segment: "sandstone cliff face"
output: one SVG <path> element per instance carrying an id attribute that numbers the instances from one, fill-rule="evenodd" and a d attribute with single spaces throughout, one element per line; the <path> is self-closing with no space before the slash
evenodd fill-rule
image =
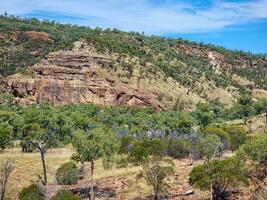
<path id="1" fill-rule="evenodd" d="M 108 56 L 100 55 L 89 52 L 79 51 L 76 43 L 76 50 L 72 51 L 51 53 L 44 59 L 40 63 L 35 65 L 31 69 L 33 73 L 31 76 L 18 74 L 8 77 L 3 83 L 5 90 L 11 92 L 15 97 L 16 102 L 27 104 L 35 103 L 50 102 L 57 105 L 84 103 L 93 103 L 107 105 L 150 106 L 160 110 L 161 106 L 156 95 L 151 93 L 147 95 L 144 91 L 138 90 L 130 91 L 125 83 L 121 82 L 114 84 L 114 82 L 107 77 L 100 76 L 98 72 L 104 64 L 106 67 L 112 61 Z"/>

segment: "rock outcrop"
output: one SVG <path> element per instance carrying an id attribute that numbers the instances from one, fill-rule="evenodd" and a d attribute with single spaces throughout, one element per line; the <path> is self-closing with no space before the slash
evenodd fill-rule
<path id="1" fill-rule="evenodd" d="M 126 83 L 120 82 L 115 84 L 109 77 L 101 77 L 98 72 L 103 66 L 109 66 L 111 59 L 107 56 L 97 54 L 89 52 L 78 51 L 76 46 L 76 51 L 57 52 L 51 53 L 39 63 L 31 68 L 32 75 L 15 74 L 6 78 L 3 84 L 5 90 L 11 92 L 15 97 L 16 102 L 27 104 L 36 103 L 49 102 L 56 105 L 84 103 L 93 103 L 107 105 L 144 106 L 151 106 L 157 109 L 161 107 L 156 95 L 154 94 L 147 94 L 143 91 L 137 90 L 129 91 Z"/>

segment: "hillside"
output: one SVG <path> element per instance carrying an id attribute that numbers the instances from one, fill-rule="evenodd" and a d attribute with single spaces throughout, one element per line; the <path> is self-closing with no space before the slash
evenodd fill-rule
<path id="1" fill-rule="evenodd" d="M 227 50 L 223 48 L 195 43 L 180 39 L 168 39 L 155 36 L 146 36 L 142 34 L 132 32 L 128 33 L 110 29 L 104 30 L 99 28 L 93 29 L 71 25 L 64 25 L 46 21 L 41 22 L 36 19 L 23 20 L 11 17 L 0 17 L 0 72 L 2 76 L 2 86 L 5 91 L 13 94 L 16 102 L 25 104 L 48 102 L 59 105 L 71 103 L 87 103 L 91 102 L 99 104 L 110 105 L 151 106 L 158 110 L 170 110 L 176 107 L 186 110 L 193 110 L 198 102 L 209 102 L 216 99 L 227 107 L 233 106 L 240 94 L 251 93 L 254 100 L 267 98 L 267 58 L 262 55 L 255 55 L 243 52 Z"/>

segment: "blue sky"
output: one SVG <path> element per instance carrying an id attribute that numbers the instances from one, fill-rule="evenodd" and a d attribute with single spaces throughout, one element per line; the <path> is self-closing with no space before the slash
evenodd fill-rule
<path id="1" fill-rule="evenodd" d="M 25 17 L 36 17 L 40 19 L 46 19 L 53 20 L 64 23 L 71 23 L 93 27 L 112 28 L 117 28 L 126 31 L 143 31 L 148 35 L 158 35 L 170 37 L 182 37 L 187 39 L 220 45 L 232 49 L 240 49 L 257 53 L 267 53 L 267 0 L 133 0 L 51 0 L 0 0 L 0 13 L 6 11 L 10 14 Z"/>

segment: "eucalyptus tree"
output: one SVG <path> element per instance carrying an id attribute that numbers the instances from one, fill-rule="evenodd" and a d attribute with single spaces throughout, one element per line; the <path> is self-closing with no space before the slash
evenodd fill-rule
<path id="1" fill-rule="evenodd" d="M 52 145 L 54 140 L 54 136 L 46 132 L 45 129 L 41 128 L 39 124 L 35 123 L 29 123 L 31 124 L 26 124 L 22 129 L 22 143 L 27 145 L 28 147 L 29 145 L 31 146 L 35 149 L 37 149 L 40 153 L 42 163 L 43 173 L 43 184 L 46 185 L 47 183 L 47 171 L 45 159 L 45 154 L 47 151 Z"/>
<path id="2" fill-rule="evenodd" d="M 94 171 L 96 166 L 95 164 L 97 160 L 101 159 L 103 163 L 104 168 L 107 169 L 113 165 L 115 156 L 119 148 L 119 142 L 115 133 L 110 129 L 106 127 L 96 128 L 90 131 L 86 131 L 82 130 L 77 131 L 73 139 L 72 143 L 76 151 L 73 155 L 73 159 L 76 161 L 83 162 L 83 163 L 88 162 L 90 163 L 91 171 L 90 178 L 91 176 L 91 182 L 90 199 L 93 200 L 94 198 Z"/>

